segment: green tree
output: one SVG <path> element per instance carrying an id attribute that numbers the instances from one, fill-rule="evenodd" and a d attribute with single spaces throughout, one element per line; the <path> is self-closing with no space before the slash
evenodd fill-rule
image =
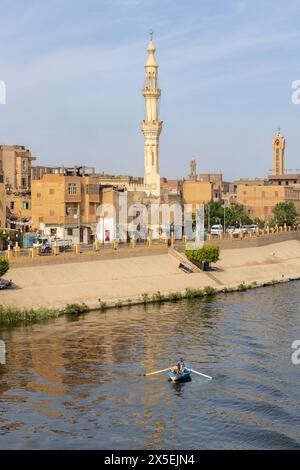
<path id="1" fill-rule="evenodd" d="M 239 204 L 232 204 L 232 205 L 226 208 L 225 211 L 226 226 L 233 226 L 237 224 L 242 225 L 246 224 L 250 224 L 253 222 L 252 221 L 247 212 L 243 206 Z"/>
<path id="2" fill-rule="evenodd" d="M 0 257 L 0 278 L 4 275 L 6 274 L 9 269 L 9 263 L 7 259 L 3 257 Z"/>
<path id="3" fill-rule="evenodd" d="M 297 212 L 295 206 L 292 202 L 279 202 L 273 209 L 274 219 L 277 225 L 282 226 L 285 224 L 290 225 L 291 225 L 295 224 L 297 216 Z"/>
<path id="4" fill-rule="evenodd" d="M 222 203 L 211 201 L 205 207 L 205 219 L 204 224 L 205 222 L 205 227 L 208 227 L 208 221 L 210 224 L 210 226 L 222 223 L 224 215 L 224 210 L 221 204 Z"/>
<path id="5" fill-rule="evenodd" d="M 192 250 L 186 250 L 185 253 L 188 259 L 192 262 L 196 264 L 201 264 L 204 269 L 204 270 L 208 269 L 211 263 L 215 263 L 219 260 L 220 248 L 221 247 L 217 246 L 208 245 L 201 248 L 202 249 Z"/>
<path id="6" fill-rule="evenodd" d="M 263 229 L 265 226 L 265 222 L 261 219 L 257 217 L 253 219 L 253 224 L 257 225 L 259 229 Z"/>

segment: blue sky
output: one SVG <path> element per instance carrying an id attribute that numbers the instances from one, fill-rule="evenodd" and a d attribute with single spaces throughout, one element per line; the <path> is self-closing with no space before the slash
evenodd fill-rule
<path id="1" fill-rule="evenodd" d="M 144 110 L 141 90 L 144 83 L 144 69 L 149 30 L 153 28 L 159 66 L 159 80 L 162 91 L 160 116 L 164 123 L 161 139 L 161 174 L 170 177 L 187 176 L 189 159 L 197 157 L 198 172 L 221 171 L 226 179 L 267 175 L 272 165 L 271 139 L 279 125 L 287 140 L 286 166 L 291 169 L 300 168 L 300 107 L 291 103 L 291 82 L 300 78 L 300 0 L 262 0 L 0 0 L 1 27 L 0 32 L 0 79 L 5 81 L 7 88 L 7 105 L 0 105 L 0 143 L 25 145 L 30 148 L 41 164 L 85 164 L 110 173 L 143 175 L 143 137 L 139 129 Z"/>

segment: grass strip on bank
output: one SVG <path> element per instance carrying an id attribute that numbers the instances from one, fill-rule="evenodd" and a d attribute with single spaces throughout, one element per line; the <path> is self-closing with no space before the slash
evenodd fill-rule
<path id="1" fill-rule="evenodd" d="M 0 306 L 0 325 L 13 326 L 31 324 L 50 320 L 55 319 L 62 315 L 80 315 L 89 311 L 88 305 L 84 304 L 69 304 L 62 310 L 57 309 L 39 308 L 21 309 L 14 307 L 6 307 Z"/>
<path id="2" fill-rule="evenodd" d="M 91 308 L 84 303 L 79 304 L 77 303 L 68 304 L 64 309 L 54 309 L 40 308 L 22 309 L 11 307 L 6 307 L 0 306 L 0 326 L 10 326 L 27 325 L 52 320 L 64 315 L 72 318 L 86 313 L 93 310 L 104 312 L 110 309 L 119 309 L 124 307 L 128 307 L 136 305 L 144 305 L 167 302 L 175 302 L 186 299 L 209 299 L 219 294 L 224 294 L 238 292 L 243 292 L 255 288 L 271 286 L 292 280 L 300 280 L 300 277 L 288 279 L 273 280 L 261 283 L 253 282 L 249 284 L 242 283 L 237 286 L 218 288 L 208 286 L 202 289 L 194 288 L 188 288 L 182 292 L 179 291 L 163 294 L 159 291 L 152 294 L 147 293 L 143 293 L 140 298 L 136 299 L 117 300 L 117 301 L 108 303 L 98 299 L 99 304 L 98 308 Z"/>
<path id="3" fill-rule="evenodd" d="M 21 324 L 29 324 L 48 320 L 57 318 L 59 315 L 59 311 L 54 309 L 39 308 L 37 309 L 21 309 L 13 307 L 0 307 L 0 325 L 15 326 Z"/>

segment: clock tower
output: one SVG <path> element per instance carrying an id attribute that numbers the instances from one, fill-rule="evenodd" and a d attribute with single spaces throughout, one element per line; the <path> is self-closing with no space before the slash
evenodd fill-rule
<path id="1" fill-rule="evenodd" d="M 284 168 L 285 146 L 285 139 L 281 134 L 280 129 L 278 129 L 278 131 L 273 140 L 274 163 L 274 176 L 277 176 L 284 175 Z"/>

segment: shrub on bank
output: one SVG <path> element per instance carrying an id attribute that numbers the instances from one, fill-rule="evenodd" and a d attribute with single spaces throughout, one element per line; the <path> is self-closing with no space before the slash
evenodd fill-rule
<path id="1" fill-rule="evenodd" d="M 252 287 L 245 284 L 246 283 L 241 283 L 238 287 L 238 289 L 236 290 L 241 291 L 245 291 L 249 289 L 250 288 Z"/>
<path id="2" fill-rule="evenodd" d="M 164 296 L 160 293 L 162 292 L 158 291 L 152 295 L 152 301 L 155 302 L 160 303 L 164 301 Z"/>
<path id="3" fill-rule="evenodd" d="M 9 261 L 4 257 L 0 257 L 0 279 L 3 276 L 8 272 L 9 268 Z"/>
<path id="4" fill-rule="evenodd" d="M 81 304 L 74 303 L 72 304 L 67 304 L 66 308 L 64 309 L 63 313 L 69 315 L 79 315 L 85 313 L 86 313 L 90 310 L 89 309 L 87 305 L 83 303 Z"/>
<path id="5" fill-rule="evenodd" d="M 148 293 L 143 293 L 142 296 L 142 300 L 144 304 L 145 304 L 149 303 L 150 299 L 150 298 Z"/>
<path id="6" fill-rule="evenodd" d="M 205 270 L 209 269 L 210 265 L 218 261 L 220 256 L 220 247 L 218 246 L 207 245 L 199 249 L 191 250 L 185 250 L 185 254 L 190 261 L 197 265 L 200 264 L 201 268 Z"/>
<path id="7" fill-rule="evenodd" d="M 188 299 L 196 298 L 200 298 L 204 296 L 205 295 L 203 291 L 204 290 L 199 289 L 187 288 L 186 290 L 185 297 Z"/>
<path id="8" fill-rule="evenodd" d="M 100 301 L 100 311 L 102 311 L 102 312 L 106 310 L 108 308 L 107 303 L 102 301 L 101 303 Z"/>
<path id="9" fill-rule="evenodd" d="M 208 287 L 205 287 L 203 291 L 204 295 L 209 297 L 212 296 L 216 295 L 217 294 L 217 290 L 214 288 L 210 286 L 206 286 Z"/>
<path id="10" fill-rule="evenodd" d="M 183 298 L 184 298 L 182 294 L 180 293 L 182 292 L 172 292 L 167 295 L 166 299 L 172 301 L 177 301 L 182 299 Z"/>

